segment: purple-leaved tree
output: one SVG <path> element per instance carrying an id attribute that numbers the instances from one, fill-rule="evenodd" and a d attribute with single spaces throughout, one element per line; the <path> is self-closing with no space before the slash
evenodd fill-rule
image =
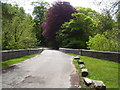
<path id="1" fill-rule="evenodd" d="M 59 29 L 60 30 L 62 23 L 63 25 L 65 21 L 66 22 L 73 18 L 71 15 L 73 13 L 77 13 L 78 11 L 72 6 L 71 6 L 69 2 L 56 2 L 51 5 L 53 6 L 49 8 L 46 14 L 46 22 L 43 23 L 42 26 L 44 30 L 43 29 L 43 33 L 42 33 L 49 45 L 55 48 L 58 48 L 59 46 L 57 42 L 56 41 L 56 33 Z"/>

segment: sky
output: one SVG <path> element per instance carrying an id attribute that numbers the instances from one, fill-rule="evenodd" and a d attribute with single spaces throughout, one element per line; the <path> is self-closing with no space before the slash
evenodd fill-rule
<path id="1" fill-rule="evenodd" d="M 70 2 L 71 5 L 75 7 L 80 6 L 88 8 L 92 8 L 92 9 L 97 11 L 100 12 L 100 8 L 108 8 L 105 6 L 109 6 L 109 3 L 115 0 L 62 0 L 60 1 L 65 1 Z M 31 14 L 32 15 L 33 8 L 34 8 L 31 4 L 31 2 L 37 1 L 39 0 L 2 0 L 0 1 L 5 2 L 13 4 L 18 4 L 19 6 L 24 8 L 25 12 Z M 58 1 L 56 0 L 43 0 L 51 4 L 52 3 L 55 1 Z M 99 7 L 98 4 L 102 1 L 103 2 Z"/>

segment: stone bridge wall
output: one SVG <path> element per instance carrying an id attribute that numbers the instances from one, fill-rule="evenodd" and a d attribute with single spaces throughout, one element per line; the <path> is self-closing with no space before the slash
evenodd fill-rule
<path id="1" fill-rule="evenodd" d="M 17 50 L 3 50 L 2 53 L 2 61 L 5 61 L 10 59 L 17 58 L 27 55 L 29 55 L 42 52 L 44 50 L 42 49 L 21 49 Z"/>
<path id="2" fill-rule="evenodd" d="M 60 48 L 59 50 L 66 53 L 70 53 L 77 54 L 83 56 L 93 57 L 94 58 L 107 60 L 111 61 L 118 62 L 120 63 L 120 52 L 110 52 L 100 51 L 96 51 L 81 49 L 72 49 Z"/>
<path id="3" fill-rule="evenodd" d="M 65 48 L 61 48 L 58 50 L 66 53 L 71 53 L 83 56 L 86 56 L 95 58 L 107 60 L 111 61 L 118 62 L 120 63 L 120 52 L 110 52 L 100 51 L 96 51 L 81 49 L 71 49 Z M 42 52 L 44 49 L 43 47 L 43 49 L 41 48 L 37 49 L 27 49 L 13 50 L 3 50 L 2 53 L 2 61 L 5 61 L 10 59 L 17 58 L 27 55 L 29 55 Z"/>

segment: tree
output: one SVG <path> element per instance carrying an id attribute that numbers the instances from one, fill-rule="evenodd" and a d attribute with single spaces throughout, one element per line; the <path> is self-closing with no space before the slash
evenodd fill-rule
<path id="1" fill-rule="evenodd" d="M 110 12 L 106 10 L 106 13 L 102 14 L 99 15 L 98 18 L 99 19 L 98 24 L 98 32 L 99 34 L 103 34 L 105 31 L 112 30 L 112 29 L 115 25 L 115 21 L 114 21 L 109 13 Z M 108 12 L 108 13 L 107 14 L 107 12 Z"/>
<path id="2" fill-rule="evenodd" d="M 89 41 L 87 42 L 88 48 L 94 50 L 109 51 L 113 51 L 118 52 L 120 48 L 119 43 L 120 45 L 120 36 L 119 38 L 120 34 L 119 21 L 119 12 L 116 13 L 118 21 L 117 19 L 117 22 L 115 18 L 113 18 L 113 13 L 112 15 L 111 10 L 107 9 L 103 9 L 105 10 L 101 12 L 103 13 L 98 16 L 99 21 L 98 19 L 98 24 L 97 28 L 98 27 L 97 29 L 98 31 L 96 35 L 89 38 Z"/>
<path id="3" fill-rule="evenodd" d="M 53 6 L 49 8 L 46 14 L 46 22 L 43 23 L 42 26 L 44 30 L 42 34 L 43 34 L 46 39 L 46 40 L 49 44 L 49 45 L 53 47 L 58 48 L 58 46 L 56 40 L 56 32 L 59 31 L 60 28 L 63 23 L 68 21 L 72 18 L 74 18 L 70 15 L 73 13 L 77 12 L 75 8 L 72 7 L 69 3 L 70 2 L 56 2 L 51 5 Z"/>
<path id="4" fill-rule="evenodd" d="M 97 8 L 98 6 L 102 13 L 104 10 L 103 6 L 104 7 L 109 11 L 109 12 L 112 17 L 114 17 L 114 15 L 116 15 L 119 11 L 119 7 L 120 1 L 118 0 L 113 0 L 115 1 L 111 0 L 107 1 L 108 0 L 102 0 L 100 1 L 94 0 L 93 4 L 94 3 L 96 6 L 97 4 Z"/>
<path id="5" fill-rule="evenodd" d="M 77 10 L 81 13 L 85 14 L 85 15 L 90 17 L 92 20 L 92 22 L 93 20 L 96 25 L 96 28 L 92 34 L 93 35 L 95 35 L 99 32 L 98 25 L 101 19 L 100 16 L 102 15 L 100 13 L 95 11 L 96 10 L 92 10 L 91 8 L 80 7 L 76 7 Z"/>
<path id="6" fill-rule="evenodd" d="M 16 16 L 16 15 L 20 17 L 24 17 L 26 15 L 24 10 L 23 7 L 18 7 L 18 5 L 11 5 L 12 4 L 2 3 L 2 16 L 3 16 L 3 23 L 7 19 L 7 20 L 12 20 L 13 17 Z M 4 24 L 4 23 L 3 24 Z"/>
<path id="7" fill-rule="evenodd" d="M 47 2 L 39 1 L 37 2 L 32 2 L 32 4 L 34 7 L 34 9 L 32 13 L 34 17 L 34 23 L 35 21 L 34 28 L 34 32 L 36 33 L 36 37 L 39 43 L 39 45 L 45 45 L 44 38 L 42 35 L 43 28 L 42 30 L 41 25 L 45 20 L 44 17 L 46 16 L 44 16 L 46 11 L 49 6 L 49 3 Z"/>
<path id="8" fill-rule="evenodd" d="M 43 22 L 44 20 L 44 14 L 49 6 L 49 3 L 47 2 L 40 1 L 36 2 L 32 2 L 32 6 L 33 4 L 35 6 L 33 12 L 34 17 L 35 15 L 34 20 L 37 22 L 39 22 L 39 24 Z"/>
<path id="9" fill-rule="evenodd" d="M 114 38 L 110 38 L 112 37 L 107 38 L 105 34 L 98 34 L 93 37 L 90 37 L 88 43 L 87 41 L 88 48 L 92 50 L 105 51 L 113 51 L 117 52 L 120 51 L 120 45 L 119 47 L 120 43 L 120 42 L 119 42 Z M 120 32 L 119 31 L 119 33 L 120 33 Z"/>
<path id="10" fill-rule="evenodd" d="M 36 41 L 36 39 L 33 32 L 32 31 L 34 23 L 30 18 L 26 16 L 23 20 L 19 17 L 17 16 L 13 18 L 12 21 L 13 22 L 8 22 L 4 25 L 3 34 L 3 49 L 15 49 L 26 48 L 33 47 L 35 45 Z M 8 26 L 9 24 L 9 28 Z"/>
<path id="11" fill-rule="evenodd" d="M 88 41 L 89 37 L 89 36 L 93 34 L 96 27 L 96 25 L 92 19 L 93 18 L 89 18 L 91 17 L 84 15 L 86 14 L 80 13 L 76 13 L 72 14 L 72 16 L 75 17 L 68 22 L 65 22 L 62 26 L 61 30 L 59 30 L 59 32 L 57 34 L 57 39 L 61 47 L 76 48 L 84 48 L 88 47 L 86 45 L 86 41 Z"/>
<path id="12" fill-rule="evenodd" d="M 80 7 L 76 7 L 76 8 L 80 13 L 84 13 L 85 15 L 89 16 L 93 19 L 95 20 L 99 14 L 99 13 L 94 10 L 93 10 L 90 8 Z"/>
<path id="13" fill-rule="evenodd" d="M 34 23 L 31 16 L 27 14 L 24 13 L 24 10 L 21 6 L 20 9 L 17 5 L 13 6 L 10 4 L 3 3 L 3 7 L 2 5 L 3 11 L 3 24 L 2 39 L 2 49 L 18 49 L 25 48 L 34 47 L 36 44 L 36 38 L 33 31 L 33 27 Z M 12 17 L 7 17 L 9 16 L 8 15 L 11 16 Z M 5 14 L 9 14 L 7 15 Z"/>

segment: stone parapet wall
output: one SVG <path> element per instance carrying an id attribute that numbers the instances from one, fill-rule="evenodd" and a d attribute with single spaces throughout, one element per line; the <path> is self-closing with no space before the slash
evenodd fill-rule
<path id="1" fill-rule="evenodd" d="M 120 52 L 110 52 L 100 51 L 96 51 L 81 49 L 73 49 L 65 48 L 61 48 L 58 50 L 66 53 L 71 53 L 83 56 L 93 57 L 94 58 L 107 60 L 111 61 L 118 62 L 120 63 Z M 42 52 L 44 49 L 45 48 L 40 48 L 36 49 L 27 49 L 13 50 L 3 50 L 2 53 L 2 61 L 5 61 L 10 59 L 17 58 L 27 55 L 29 55 Z"/>
<path id="2" fill-rule="evenodd" d="M 26 49 L 12 50 L 3 50 L 2 53 L 2 61 L 5 61 L 10 59 L 17 58 L 24 56 L 33 54 L 42 52 L 44 50 L 41 48 L 39 49 Z"/>
<path id="3" fill-rule="evenodd" d="M 116 62 L 120 63 L 120 52 L 113 52 L 99 51 L 88 50 L 82 49 L 72 49 L 60 48 L 59 50 L 66 53 L 70 53 L 77 54 L 83 56 L 93 57 L 94 58 L 107 60 Z"/>
<path id="4" fill-rule="evenodd" d="M 80 54 L 80 49 L 75 49 L 63 48 L 59 48 L 59 51 L 61 51 L 65 53 L 71 53 L 76 54 Z"/>

